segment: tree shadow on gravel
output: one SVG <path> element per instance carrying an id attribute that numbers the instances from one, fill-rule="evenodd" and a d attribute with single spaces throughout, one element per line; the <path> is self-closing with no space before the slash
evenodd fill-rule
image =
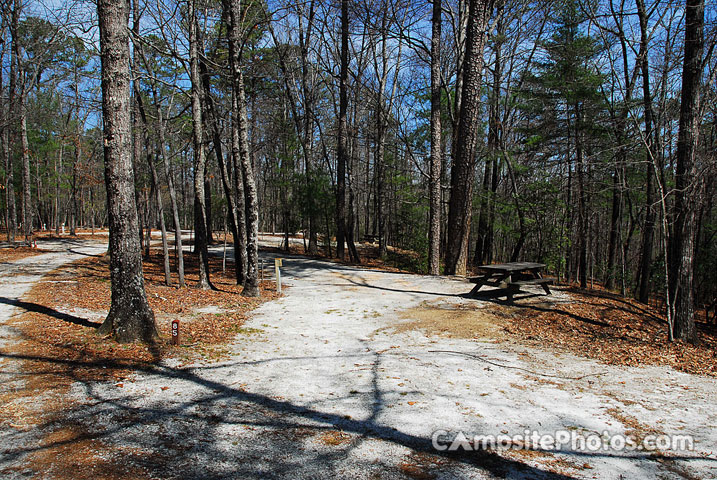
<path id="1" fill-rule="evenodd" d="M 573 477 L 551 472 L 503 457 L 491 451 L 461 452 L 440 452 L 434 449 L 430 439 L 410 434 L 377 422 L 378 413 L 385 405 L 375 378 L 373 385 L 372 413 L 366 420 L 359 420 L 247 391 L 202 377 L 190 371 L 171 367 L 140 366 L 136 370 L 157 380 L 187 382 L 202 388 L 202 394 L 185 401 L 149 403 L 143 394 L 110 398 L 96 388 L 97 384 L 76 378 L 90 400 L 63 412 L 61 416 L 36 427 L 43 431 L 51 432 L 63 428 L 71 428 L 74 434 L 38 444 L 15 447 L 11 435 L 0 458 L 0 473 L 12 463 L 33 454 L 56 454 L 89 440 L 101 442 L 112 450 L 125 452 L 114 467 L 103 467 L 118 478 L 125 469 L 146 469 L 148 476 L 162 478 L 332 478 L 336 476 L 368 478 L 406 478 L 406 473 L 388 459 L 387 463 L 356 459 L 352 452 L 366 441 L 377 440 L 404 447 L 426 458 L 425 472 L 419 478 L 437 478 L 433 473 L 450 468 L 474 468 L 498 478 L 545 478 L 565 480 Z M 3 358 L 64 365 L 71 372 L 87 369 L 123 369 L 127 365 L 110 362 L 87 362 L 0 353 Z M 347 434 L 347 441 L 312 444 L 321 435 L 338 431 Z"/>
<path id="2" fill-rule="evenodd" d="M 99 327 L 100 323 L 91 322 L 86 319 L 58 311 L 52 308 L 35 303 L 12 299 L 4 297 L 0 297 L 0 303 L 20 308 L 28 312 L 33 312 L 38 313 L 56 318 L 65 322 L 81 326 L 95 329 Z"/>
<path id="3" fill-rule="evenodd" d="M 146 377 L 135 393 L 126 392 L 129 382 L 115 396 L 107 383 L 88 382 L 79 377 L 69 379 L 88 397 L 82 403 L 62 412 L 61 416 L 36 427 L 45 432 L 69 427 L 75 434 L 16 448 L 11 436 L 0 458 L 0 473 L 12 461 L 18 461 L 33 453 L 52 455 L 76 448 L 80 441 L 93 440 L 93 449 L 122 452 L 107 459 L 93 473 L 104 470 L 108 478 L 117 478 L 134 469 L 143 470 L 153 478 L 432 478 L 447 472 L 459 476 L 468 472 L 486 475 L 490 478 L 529 479 L 541 478 L 563 480 L 574 478 L 500 455 L 491 450 L 467 452 L 440 452 L 433 447 L 431 438 L 410 434 L 380 423 L 380 412 L 387 407 L 386 393 L 379 387 L 380 353 L 368 352 L 373 357 L 371 391 L 361 392 L 370 411 L 363 420 L 338 413 L 324 412 L 311 405 L 305 405 L 244 390 L 237 386 L 202 377 L 200 370 L 148 365 L 137 366 L 136 371 Z M 125 369 L 127 365 L 110 361 L 87 362 L 0 353 L 0 357 L 65 366 L 70 375 L 86 369 Z M 642 454 L 616 454 L 602 451 L 598 453 L 567 451 L 562 453 L 581 463 L 592 458 L 613 456 L 669 462 L 696 458 Z M 366 449 L 379 451 L 378 461 L 360 457 Z M 391 454 L 382 441 L 409 450 Z M 195 392 L 189 395 L 179 394 L 191 388 Z M 538 455 L 551 455 L 556 452 L 546 451 Z M 158 391 L 170 390 L 164 396 Z"/>

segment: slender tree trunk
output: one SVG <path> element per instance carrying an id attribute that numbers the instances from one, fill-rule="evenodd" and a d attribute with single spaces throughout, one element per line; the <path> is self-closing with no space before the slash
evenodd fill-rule
<path id="1" fill-rule="evenodd" d="M 588 266 L 587 257 L 587 249 L 588 221 L 587 202 L 585 190 L 585 177 L 584 154 L 582 134 L 582 113 L 580 105 L 574 104 L 575 122 L 575 139 L 577 176 L 578 190 L 578 270 L 580 285 L 583 289 L 587 288 L 587 270 Z"/>
<path id="2" fill-rule="evenodd" d="M 236 194 L 235 200 L 237 215 L 237 230 L 238 236 L 235 245 L 235 252 L 240 270 L 237 274 L 237 278 L 241 277 L 241 284 L 246 283 L 247 268 L 248 258 L 247 245 L 248 238 L 247 234 L 246 211 L 246 204 L 244 186 L 244 177 L 241 166 L 241 156 L 239 122 L 239 105 L 237 95 L 233 93 L 232 98 L 232 161 L 234 172 L 234 190 Z"/>
<path id="3" fill-rule="evenodd" d="M 163 204 L 161 192 L 159 185 L 158 174 L 151 155 L 147 154 L 147 158 L 150 169 L 153 188 L 155 195 L 158 212 L 157 211 L 161 231 L 164 267 L 165 279 L 165 283 L 167 286 L 171 286 L 171 277 L 170 262 L 166 227 L 165 225 Z"/>
<path id="4" fill-rule="evenodd" d="M 472 197 L 475 167 L 475 154 L 478 136 L 480 105 L 481 78 L 483 67 L 483 52 L 485 40 L 485 30 L 490 18 L 493 2 L 489 0 L 470 0 L 469 5 L 465 57 L 463 67 L 463 81 L 459 120 L 458 142 L 451 173 L 451 195 L 448 215 L 446 257 L 446 274 L 465 275 L 466 268 L 471 217 Z"/>
<path id="5" fill-rule="evenodd" d="M 175 236 L 175 243 L 177 256 L 178 272 L 178 280 L 180 289 L 185 286 L 183 252 L 181 232 L 181 224 L 176 191 L 170 165 L 166 153 L 167 144 L 165 126 L 163 118 L 162 107 L 156 87 L 153 86 L 152 91 L 155 104 L 157 111 L 157 129 L 159 137 L 159 151 L 160 151 L 169 192 Z"/>
<path id="6" fill-rule="evenodd" d="M 304 101 L 303 146 L 307 187 L 307 203 L 309 231 L 308 255 L 318 255 L 318 246 L 317 233 L 318 229 L 316 199 L 316 189 L 313 176 L 313 138 L 312 123 L 315 98 L 315 87 L 309 81 L 309 42 L 312 36 L 315 13 L 315 1 L 311 0 L 309 4 L 309 11 L 306 32 L 301 27 L 299 33 L 300 37 L 301 59 L 302 74 L 301 81 Z"/>
<path id="7" fill-rule="evenodd" d="M 696 198 L 698 192 L 695 157 L 698 143 L 700 119 L 697 114 L 699 110 L 699 88 L 701 83 L 704 21 L 705 0 L 687 0 L 685 22 L 685 45 L 682 84 L 682 91 L 676 161 L 675 215 L 670 276 L 673 281 L 670 290 L 675 310 L 673 334 L 674 338 L 696 343 L 697 337 L 694 316 L 694 245 Z"/>
<path id="8" fill-rule="evenodd" d="M 99 334 L 110 334 L 120 342 L 136 341 L 153 342 L 158 338 L 153 313 L 146 299 L 138 234 L 138 220 L 134 192 L 131 146 L 129 39 L 128 35 L 129 1 L 98 0 L 102 72 L 102 89 L 104 132 L 105 179 L 107 194 L 108 219 L 110 230 L 109 242 L 111 289 L 111 307 L 107 317 L 99 329 Z"/>
<path id="9" fill-rule="evenodd" d="M 653 183 L 654 171 L 653 159 L 656 158 L 657 147 L 656 142 L 657 136 L 653 136 L 653 120 L 652 97 L 650 88 L 649 67 L 649 59 L 647 46 L 648 34 L 647 15 L 644 0 L 636 0 L 641 33 L 640 50 L 642 54 L 639 59 L 642 78 L 645 130 L 646 152 L 645 174 L 646 178 L 645 193 L 645 205 L 646 209 L 641 248 L 638 295 L 638 301 L 648 303 L 650 291 L 650 277 L 652 262 L 653 244 L 655 220 L 654 191 Z"/>
<path id="10" fill-rule="evenodd" d="M 219 168 L 222 185 L 229 210 L 229 221 L 233 239 L 235 266 L 235 274 L 238 286 L 243 284 L 246 271 L 246 246 L 245 233 L 240 234 L 238 227 L 240 216 L 243 222 L 244 215 L 238 215 L 235 197 L 230 181 L 229 169 L 223 154 L 221 134 L 216 116 L 215 102 L 211 94 L 208 70 L 204 61 L 200 61 L 200 69 L 206 104 L 207 122 L 211 128 L 213 145 Z M 235 129 L 232 130 L 231 154 L 237 159 L 239 147 L 238 132 L 235 140 L 234 135 Z M 232 107 L 232 114 L 236 119 L 236 110 Z M 235 167 L 235 178 L 238 174 Z"/>
<path id="11" fill-rule="evenodd" d="M 429 275 L 440 275 L 440 245 L 441 223 L 441 180 L 442 158 L 441 103 L 441 95 L 440 60 L 442 13 L 441 0 L 433 0 L 431 50 L 431 140 L 429 186 L 430 193 L 429 232 Z"/>
<path id="12" fill-rule="evenodd" d="M 19 108 L 21 136 L 22 160 L 22 182 L 23 188 L 22 207 L 23 231 L 25 242 L 29 244 L 32 233 L 33 210 L 32 205 L 31 187 L 29 146 L 27 130 L 27 125 L 26 98 L 25 87 L 23 84 L 21 91 L 18 108 Z"/>
<path id="13" fill-rule="evenodd" d="M 348 0 L 341 0 L 341 43 L 339 89 L 339 113 L 337 139 L 337 176 L 336 195 L 337 257 L 342 260 L 345 258 L 346 200 L 346 184 L 347 140 L 348 80 L 348 49 L 349 33 Z"/>
<path id="14" fill-rule="evenodd" d="M 475 252 L 473 261 L 474 265 L 489 264 L 492 258 L 493 244 L 494 213 L 498 174 L 498 159 L 501 149 L 502 126 L 499 115 L 501 94 L 502 64 L 502 45 L 505 32 L 505 23 L 503 19 L 503 7 L 501 3 L 496 10 L 498 18 L 496 35 L 493 40 L 495 60 L 493 68 L 493 74 L 492 91 L 490 97 L 487 148 L 488 152 L 482 185 L 483 185 Z M 516 252 L 521 249 L 517 247 Z"/>
<path id="15" fill-rule="evenodd" d="M 206 230 L 207 222 L 205 196 L 205 182 L 206 160 L 203 136 L 203 129 L 201 93 L 201 83 L 198 64 L 199 56 L 198 33 L 198 23 L 195 7 L 195 0 L 188 0 L 190 64 L 190 74 L 191 86 L 194 163 L 194 219 L 195 233 L 194 246 L 199 258 L 199 276 L 198 287 L 202 289 L 212 289 L 209 278 L 209 267 Z"/>
<path id="16" fill-rule="evenodd" d="M 244 207 L 246 234 L 246 274 L 242 296 L 260 296 L 258 276 L 258 226 L 259 222 L 258 207 L 258 194 L 249 144 L 248 133 L 249 126 L 244 86 L 241 45 L 243 32 L 241 30 L 242 4 L 228 0 L 224 4 L 224 8 L 228 10 L 229 23 L 228 27 L 230 64 L 232 71 L 233 102 L 235 103 L 236 115 L 233 119 L 235 132 L 238 142 L 238 153 L 243 181 Z"/>
<path id="17" fill-rule="evenodd" d="M 5 152 L 6 180 L 7 184 L 6 189 L 6 197 L 9 223 L 8 228 L 8 240 L 11 244 L 15 243 L 17 232 L 17 212 L 14 180 L 13 149 L 12 143 L 15 137 L 15 131 L 13 126 L 17 117 L 17 108 L 16 99 L 18 78 L 19 48 L 14 47 L 18 40 L 18 31 L 19 17 L 22 4 L 21 0 L 15 0 L 11 15 L 10 28 L 10 33 L 12 42 L 12 46 L 10 62 L 10 71 L 8 99 L 8 116 L 9 124 L 5 129 Z"/>
<path id="18" fill-rule="evenodd" d="M 259 223 L 258 206 L 258 193 L 256 185 L 248 137 L 248 123 L 247 109 L 244 88 L 243 72 L 241 67 L 235 79 L 235 88 L 237 92 L 240 148 L 240 157 L 245 198 L 247 241 L 247 271 L 242 295 L 252 297 L 260 295 L 258 275 L 258 227 Z"/>

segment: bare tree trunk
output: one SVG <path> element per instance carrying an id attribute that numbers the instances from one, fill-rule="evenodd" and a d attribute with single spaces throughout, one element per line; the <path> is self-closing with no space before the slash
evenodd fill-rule
<path id="1" fill-rule="evenodd" d="M 429 275 L 440 275 L 441 195 L 442 142 L 441 119 L 441 96 L 440 59 L 442 15 L 441 0 L 432 0 L 432 7 L 431 72 L 431 140 L 429 181 L 430 197 L 429 228 Z"/>
<path id="2" fill-rule="evenodd" d="M 458 137 L 462 140 L 458 142 L 451 173 L 451 195 L 448 215 L 446 257 L 446 274 L 465 275 L 466 268 L 471 217 L 472 197 L 475 167 L 475 153 L 478 136 L 480 105 L 481 78 L 483 67 L 483 52 L 485 40 L 485 30 L 489 20 L 493 4 L 492 0 L 469 0 L 468 25 L 463 73 L 462 99 L 460 108 Z"/>
<path id="3" fill-rule="evenodd" d="M 6 212 L 6 218 L 7 238 L 10 243 L 14 243 L 16 231 L 16 218 L 15 197 L 12 152 L 10 141 L 11 137 L 10 132 L 12 121 L 14 97 L 14 61 L 11 65 L 11 74 L 9 98 L 7 109 L 2 113 L 5 113 L 4 117 L 8 120 L 7 125 L 3 125 L 2 137 L 3 155 L 6 175 L 5 182 Z"/>
<path id="4" fill-rule="evenodd" d="M 198 42 L 198 22 L 195 9 L 195 0 L 188 0 L 189 37 L 190 59 L 190 74 L 191 86 L 194 163 L 194 220 L 195 232 L 194 247 L 199 257 L 199 276 L 198 287 L 202 289 L 212 289 L 209 278 L 209 269 L 206 226 L 207 222 L 204 184 L 205 180 L 206 160 L 203 138 L 203 129 L 201 91 L 201 81 L 199 76 L 198 59 L 199 55 Z"/>
<path id="5" fill-rule="evenodd" d="M 649 59 L 647 46 L 648 36 L 647 13 L 645 7 L 644 0 L 636 0 L 641 33 L 640 48 L 641 55 L 639 59 L 643 84 L 643 96 L 646 148 L 647 146 L 645 173 L 646 177 L 645 194 L 645 205 L 646 209 L 641 248 L 638 294 L 638 301 L 648 303 L 650 291 L 650 272 L 652 264 L 652 257 L 655 217 L 653 177 L 654 173 L 653 160 L 656 156 L 657 148 L 656 142 L 658 137 L 653 135 L 653 114 L 649 75 Z"/>
<path id="6" fill-rule="evenodd" d="M 171 286 L 171 271 L 166 228 L 165 224 L 163 204 L 157 171 L 151 154 L 149 150 L 149 124 L 144 106 L 144 102 L 139 87 L 137 76 L 133 82 L 134 92 L 134 96 L 139 116 L 142 121 L 142 136 L 146 150 L 146 157 L 151 176 L 151 188 L 157 207 L 157 211 L 161 232 L 165 281 L 166 286 Z M 139 5 L 137 1 L 133 2 L 134 14 L 134 34 L 139 36 Z M 146 241 L 147 245 L 146 254 L 149 258 L 150 250 L 149 248 L 151 239 L 149 220 L 147 227 L 148 236 Z M 136 52 L 141 53 L 142 45 L 138 42 L 134 46 Z M 158 151 L 163 148 L 163 144 L 160 143 L 157 154 L 158 158 L 162 154 Z"/>
<path id="7" fill-rule="evenodd" d="M 105 178 L 107 194 L 108 218 L 110 230 L 109 243 L 111 287 L 112 296 L 109 314 L 99 329 L 99 334 L 110 334 L 121 343 L 135 341 L 154 342 L 158 337 L 154 320 L 154 315 L 146 299 L 138 234 L 138 220 L 134 192 L 130 130 L 130 77 L 128 31 L 129 1 L 98 0 L 98 12 L 101 50 L 104 135 Z"/>
<path id="8" fill-rule="evenodd" d="M 210 91 L 210 85 L 208 72 L 205 62 L 200 61 L 200 69 L 206 102 L 207 121 L 211 128 L 213 139 L 212 139 L 216 158 L 219 166 L 222 185 L 229 210 L 229 221 L 233 239 L 235 266 L 235 274 L 238 286 L 243 284 L 246 272 L 246 248 L 245 231 L 241 235 L 238 226 L 241 218 L 243 223 L 244 214 L 238 215 L 237 205 L 230 181 L 229 169 L 222 150 L 221 134 L 216 116 L 215 103 Z M 232 129 L 231 155 L 238 159 L 239 144 L 238 133 L 236 140 L 233 134 L 236 129 Z M 232 114 L 236 119 L 236 111 L 232 107 Z M 239 174 L 235 167 L 235 176 Z"/>
<path id="9" fill-rule="evenodd" d="M 244 81 L 241 57 L 242 35 L 241 27 L 242 11 L 242 3 L 226 0 L 223 7 L 228 10 L 229 16 L 228 34 L 230 51 L 229 55 L 232 72 L 232 91 L 234 107 L 236 115 L 233 119 L 233 128 L 237 137 L 239 149 L 238 153 L 243 181 L 244 207 L 246 234 L 246 274 L 242 296 L 260 296 L 258 273 L 258 193 L 256 185 L 248 137 L 248 117 L 244 86 Z"/>
<path id="10" fill-rule="evenodd" d="M 582 110 L 580 105 L 576 103 L 574 106 L 575 122 L 575 135 L 576 163 L 578 190 L 578 270 L 580 285 L 583 289 L 587 288 L 587 247 L 588 223 L 587 202 L 585 190 L 585 177 L 584 154 L 582 132 Z"/>
<path id="11" fill-rule="evenodd" d="M 161 191 L 159 187 L 158 175 L 151 155 L 148 153 L 147 158 L 150 169 L 152 183 L 157 205 L 159 222 L 161 231 L 165 279 L 165 283 L 167 286 L 171 286 L 171 275 L 169 254 L 167 238 L 167 234 L 164 217 L 164 212 Z"/>
<path id="12" fill-rule="evenodd" d="M 23 231 L 25 242 L 29 244 L 32 233 L 32 223 L 33 215 L 31 189 L 29 147 L 27 131 L 27 123 L 26 100 L 25 86 L 23 84 L 21 91 L 18 109 L 19 107 L 20 120 L 22 157 L 22 182 L 23 188 L 22 207 Z"/>
<path id="13" fill-rule="evenodd" d="M 349 35 L 348 0 L 341 0 L 341 43 L 339 89 L 339 113 L 337 137 L 337 174 L 336 197 L 337 257 L 342 260 L 345 258 L 346 199 L 346 173 L 347 151 L 347 136 L 348 80 L 348 45 Z"/>
<path id="14" fill-rule="evenodd" d="M 10 32 L 13 46 L 11 51 L 8 102 L 8 116 L 9 124 L 5 129 L 5 160 L 7 176 L 6 196 L 9 222 L 8 229 L 8 241 L 14 245 L 17 233 L 17 215 L 14 180 L 13 152 L 12 143 L 15 133 L 11 131 L 17 117 L 17 108 L 16 99 L 17 89 L 19 54 L 19 48 L 14 47 L 18 40 L 18 28 L 20 12 L 22 5 L 21 0 L 15 0 L 11 15 L 10 28 Z"/>
<path id="15" fill-rule="evenodd" d="M 699 135 L 700 117 L 696 114 L 699 110 L 699 90 L 703 66 L 702 59 L 704 40 L 703 36 L 705 0 L 687 0 L 685 22 L 685 45 L 682 84 L 682 91 L 676 161 L 675 215 L 670 276 L 673 281 L 670 290 L 675 310 L 673 334 L 674 338 L 696 343 L 697 337 L 694 315 L 694 243 L 697 184 L 695 157 Z"/>
<path id="16" fill-rule="evenodd" d="M 242 295 L 251 297 L 260 296 L 258 274 L 258 226 L 259 222 L 258 207 L 258 196 L 248 138 L 248 123 L 247 110 L 244 89 L 243 72 L 240 67 L 237 75 L 234 79 L 237 93 L 241 167 L 243 176 L 243 183 L 245 198 L 245 203 L 247 239 L 247 271 Z"/>
<path id="17" fill-rule="evenodd" d="M 237 232 L 238 236 L 235 245 L 235 254 L 240 270 L 237 274 L 237 278 L 241 277 L 241 284 L 245 284 L 246 280 L 248 259 L 247 244 L 248 238 L 247 234 L 246 211 L 246 204 L 244 188 L 244 177 L 241 166 L 241 156 L 239 124 L 238 119 L 240 115 L 237 95 L 233 93 L 232 98 L 232 161 L 234 172 L 233 176 L 237 217 Z"/>
<path id="18" fill-rule="evenodd" d="M 159 149 L 162 159 L 169 192 L 175 236 L 175 243 L 177 256 L 179 287 L 185 287 L 183 251 L 181 232 L 181 225 L 176 192 L 168 158 L 166 154 L 166 146 L 167 148 L 165 127 L 163 117 L 162 108 L 157 90 L 155 86 L 152 87 L 154 101 L 157 109 L 157 129 L 159 136 Z"/>

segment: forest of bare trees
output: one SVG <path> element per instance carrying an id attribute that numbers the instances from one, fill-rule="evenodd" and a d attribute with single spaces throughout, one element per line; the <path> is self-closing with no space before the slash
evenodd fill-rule
<path id="1" fill-rule="evenodd" d="M 200 288 L 212 288 L 207 267 L 208 246 L 226 225 L 234 242 L 237 280 L 246 295 L 258 295 L 258 232 L 279 232 L 304 238 L 306 254 L 322 253 L 359 264 L 362 260 L 358 242 L 376 238 L 375 254 L 388 259 L 399 250 L 412 252 L 414 271 L 464 275 L 473 265 L 518 260 L 542 261 L 556 278 L 588 288 L 598 285 L 644 302 L 655 301 L 668 313 L 669 337 L 695 341 L 695 312 L 717 308 L 717 6 L 711 0 L 663 1 L 574 0 L 529 2 L 488 0 L 333 0 L 119 2 L 45 4 L 38 0 L 1 0 L 0 101 L 0 178 L 2 226 L 9 242 L 28 242 L 35 230 L 65 231 L 111 227 L 110 251 L 118 289 L 142 287 L 128 277 L 141 275 L 140 250 L 149 246 L 149 230 L 162 230 L 166 283 L 184 285 L 181 230 L 193 231 L 193 252 L 200 257 Z M 146 320 L 152 317 L 141 292 L 136 292 L 125 306 Z M 169 256 L 177 256 L 178 272 L 170 271 Z M 139 337 L 151 338 L 155 332 L 137 327 Z M 108 95 L 126 96 L 126 101 L 110 101 Z"/>

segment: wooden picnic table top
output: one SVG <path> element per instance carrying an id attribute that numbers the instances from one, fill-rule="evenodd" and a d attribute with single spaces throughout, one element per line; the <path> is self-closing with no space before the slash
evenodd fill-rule
<path id="1" fill-rule="evenodd" d="M 509 262 L 511 263 L 483 265 L 477 267 L 479 270 L 495 272 L 510 272 L 510 273 L 530 270 L 532 271 L 539 270 L 546 267 L 545 264 L 530 262 Z"/>

